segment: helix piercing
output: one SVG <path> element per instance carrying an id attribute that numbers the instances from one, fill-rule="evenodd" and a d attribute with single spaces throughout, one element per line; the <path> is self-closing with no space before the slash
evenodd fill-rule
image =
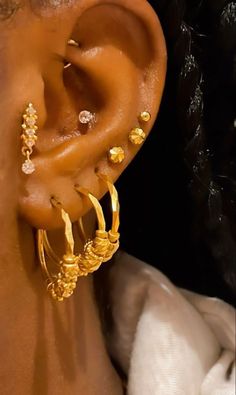
<path id="1" fill-rule="evenodd" d="M 144 122 L 149 122 L 151 119 L 151 115 L 148 111 L 144 111 L 140 113 L 139 117 L 139 121 Z"/>

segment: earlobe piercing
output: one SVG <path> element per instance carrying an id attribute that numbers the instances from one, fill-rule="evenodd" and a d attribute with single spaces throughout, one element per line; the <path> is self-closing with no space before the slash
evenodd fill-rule
<path id="1" fill-rule="evenodd" d="M 122 163 L 125 157 L 125 153 L 123 148 L 121 147 L 113 147 L 109 150 L 108 155 L 108 157 L 111 163 L 115 164 L 119 164 Z"/>
<path id="2" fill-rule="evenodd" d="M 23 132 L 21 136 L 21 137 L 23 141 L 22 153 L 26 158 L 26 159 L 22 166 L 22 170 L 26 175 L 32 174 L 35 170 L 35 166 L 30 157 L 33 151 L 33 148 L 37 140 L 37 137 L 36 132 L 38 128 L 36 124 L 38 117 L 37 117 L 35 108 L 34 108 L 32 103 L 30 103 L 27 108 L 23 116 L 24 121 L 22 125 Z"/>

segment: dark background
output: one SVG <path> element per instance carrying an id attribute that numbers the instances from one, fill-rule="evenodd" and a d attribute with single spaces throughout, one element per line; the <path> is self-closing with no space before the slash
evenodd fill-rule
<path id="1" fill-rule="evenodd" d="M 153 265 L 163 272 L 177 285 L 207 295 L 220 297 L 233 304 L 235 300 L 235 289 L 233 285 L 226 282 L 224 278 L 227 270 L 213 252 L 209 240 L 209 233 L 205 234 L 202 224 L 206 222 L 207 210 L 197 203 L 196 192 L 192 187 L 193 179 L 193 172 L 186 158 L 186 129 L 190 127 L 181 121 L 181 91 L 179 95 L 180 71 L 186 57 L 185 51 L 189 51 L 204 64 L 204 60 L 206 43 L 212 45 L 209 39 L 219 26 L 223 11 L 230 2 L 216 0 L 212 9 L 206 1 L 189 1 L 187 6 L 185 1 L 168 1 L 163 0 L 151 2 L 160 17 L 167 41 L 169 58 L 167 80 L 162 104 L 159 115 L 152 132 L 139 154 L 123 175 L 118 183 L 118 189 L 120 193 L 121 211 L 121 226 L 122 248 L 131 254 Z M 216 83 L 221 82 L 224 75 L 228 73 L 229 78 L 233 78 L 233 74 L 229 74 L 228 65 L 233 59 L 232 47 L 230 51 L 231 59 L 222 57 L 222 66 L 220 72 L 214 72 L 216 59 L 212 56 L 206 62 L 204 78 L 207 83 L 211 72 Z M 207 115 L 203 121 L 207 126 L 207 133 L 214 131 L 215 126 L 210 124 L 207 117 L 209 113 L 214 113 L 216 118 L 218 109 L 216 101 L 212 99 L 207 101 L 208 86 L 205 82 L 204 110 Z M 223 118 L 227 126 L 234 118 L 235 112 L 232 106 L 233 97 L 229 96 L 222 105 L 230 109 Z M 183 23 L 189 28 L 188 41 L 188 50 L 179 44 Z M 235 90 L 235 74 L 234 81 L 224 81 L 225 86 L 219 86 L 219 92 L 230 85 Z M 212 144 L 211 149 L 213 153 L 212 157 L 218 163 L 221 159 Z M 221 45 L 219 35 L 215 35 L 214 40 Z M 182 111 L 188 111 L 184 107 L 187 103 L 183 101 Z M 232 31 L 226 33 L 231 36 L 235 31 L 235 25 Z M 223 122 L 224 132 L 226 137 L 227 130 Z M 193 74 L 189 80 L 191 86 L 191 81 L 195 78 Z M 235 267 L 231 266 L 230 270 L 235 272 Z M 230 217 L 230 221 L 235 221 L 235 217 Z M 209 24 L 212 12 L 214 17 Z M 195 126 L 192 122 L 190 129 Z M 215 124 L 220 122 L 216 119 Z M 200 39 L 197 43 L 196 37 Z"/>

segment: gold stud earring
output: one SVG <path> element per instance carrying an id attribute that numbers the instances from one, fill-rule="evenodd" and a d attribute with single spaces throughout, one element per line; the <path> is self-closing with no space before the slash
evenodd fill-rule
<path id="1" fill-rule="evenodd" d="M 22 166 L 22 170 L 26 175 L 32 174 L 35 170 L 35 166 L 30 157 L 33 151 L 33 148 L 37 140 L 37 137 L 36 132 L 38 128 L 36 124 L 38 117 L 37 117 L 35 108 L 34 108 L 32 103 L 29 103 L 28 107 L 26 109 L 25 114 L 24 112 L 23 117 L 24 123 L 23 121 L 22 128 L 23 132 L 21 136 L 21 137 L 23 141 L 22 153 L 24 157 L 26 157 L 25 161 Z"/>
<path id="2" fill-rule="evenodd" d="M 142 112 L 141 112 L 139 116 L 139 120 L 142 122 L 149 122 L 151 119 L 151 115 L 148 111 L 144 111 Z"/>
<path id="3" fill-rule="evenodd" d="M 136 145 L 140 145 L 145 141 L 146 137 L 146 135 L 143 129 L 137 127 L 133 129 L 132 129 L 129 135 L 129 139 L 132 144 Z"/>
<path id="4" fill-rule="evenodd" d="M 108 157 L 111 163 L 115 164 L 119 164 L 122 163 L 125 157 L 125 153 L 123 148 L 118 146 L 115 146 L 110 149 L 108 153 Z"/>

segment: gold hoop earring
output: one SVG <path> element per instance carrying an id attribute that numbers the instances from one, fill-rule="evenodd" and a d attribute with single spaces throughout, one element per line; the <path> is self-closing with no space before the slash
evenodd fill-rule
<path id="1" fill-rule="evenodd" d="M 110 233 L 106 231 L 106 225 L 104 216 L 102 208 L 98 200 L 89 191 L 82 187 L 75 186 L 75 190 L 79 193 L 87 197 L 91 202 L 95 210 L 97 217 L 98 224 L 98 228 L 95 233 L 95 238 L 87 242 L 84 247 L 84 252 L 80 254 L 79 259 L 79 267 L 82 275 L 87 275 L 94 272 L 100 267 L 102 263 L 106 262 L 111 259 L 117 248 L 115 250 L 114 242 Z"/>
<path id="2" fill-rule="evenodd" d="M 74 252 L 74 239 L 72 229 L 72 224 L 68 215 L 62 207 L 61 204 L 54 199 L 51 200 L 53 206 L 59 208 L 65 227 L 65 232 L 66 252 L 62 259 L 59 259 L 50 246 L 47 236 L 47 232 L 44 230 L 38 230 L 38 252 L 41 265 L 47 284 L 48 284 L 47 289 L 54 300 L 62 301 L 66 298 L 69 298 L 74 292 L 79 274 L 78 257 Z M 51 274 L 47 266 L 46 260 L 46 256 L 57 266 L 59 270 L 57 273 Z"/>
<path id="3" fill-rule="evenodd" d="M 119 248 L 119 243 L 120 235 L 119 231 L 120 221 L 120 208 L 118 192 L 114 185 L 111 181 L 108 176 L 101 173 L 97 172 L 97 176 L 104 182 L 107 184 L 107 185 L 111 200 L 112 216 L 112 226 L 108 233 L 109 245 L 109 246 L 104 262 L 110 260 Z"/>

